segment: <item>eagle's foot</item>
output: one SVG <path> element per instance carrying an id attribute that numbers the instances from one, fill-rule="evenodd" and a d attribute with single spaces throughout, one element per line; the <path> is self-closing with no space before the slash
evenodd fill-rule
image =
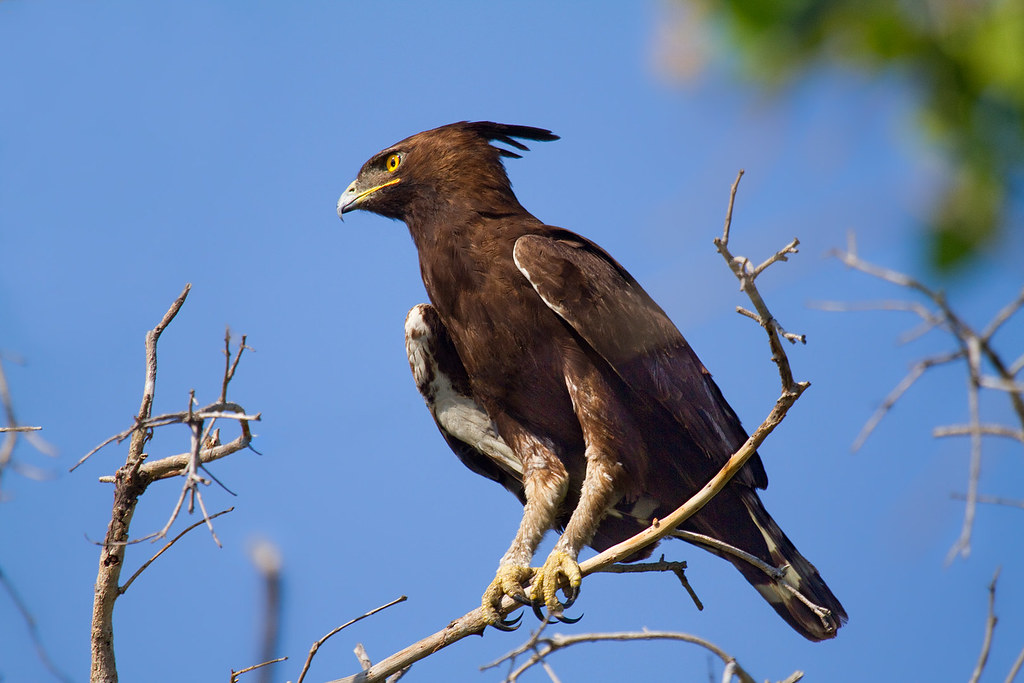
<path id="1" fill-rule="evenodd" d="M 512 620 L 504 619 L 501 614 L 501 603 L 504 597 L 508 596 L 520 604 L 528 605 L 532 604 L 525 592 L 523 586 L 527 584 L 535 571 L 532 567 L 518 565 L 504 565 L 499 567 L 494 579 L 485 591 L 482 598 L 482 607 L 486 623 L 500 630 L 507 631 L 516 630 L 522 615 Z"/>
<path id="2" fill-rule="evenodd" d="M 535 609 L 535 613 L 539 613 L 540 604 L 547 608 L 548 614 L 564 623 L 574 623 L 580 619 L 568 619 L 561 614 L 574 603 L 579 594 L 582 577 L 577 561 L 565 552 L 555 550 L 550 554 L 542 567 L 536 572 L 531 590 L 531 596 Z M 557 595 L 557 590 L 562 590 L 566 602 L 560 602 Z M 538 618 L 544 619 L 538 614 Z"/>

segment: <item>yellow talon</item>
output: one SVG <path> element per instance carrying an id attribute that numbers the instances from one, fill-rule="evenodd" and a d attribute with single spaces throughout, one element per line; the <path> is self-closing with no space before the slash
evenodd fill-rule
<path id="1" fill-rule="evenodd" d="M 501 603 L 504 597 L 508 596 L 519 602 L 527 602 L 524 587 L 529 582 L 535 571 L 532 567 L 517 565 L 503 565 L 498 568 L 494 579 L 484 592 L 481 602 L 485 620 L 488 624 L 504 630 L 511 630 L 512 623 L 503 619 L 501 615 Z"/>
<path id="2" fill-rule="evenodd" d="M 572 604 L 575 600 L 580 588 L 582 577 L 577 561 L 566 553 L 559 551 L 553 551 L 540 569 L 536 571 L 530 597 L 535 604 L 543 602 L 549 613 L 553 615 L 559 615 L 564 608 Z M 567 599 L 565 604 L 558 601 L 557 590 L 562 590 Z"/>

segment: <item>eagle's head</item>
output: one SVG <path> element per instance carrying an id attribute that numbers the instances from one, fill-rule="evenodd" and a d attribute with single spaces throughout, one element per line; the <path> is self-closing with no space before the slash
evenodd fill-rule
<path id="1" fill-rule="evenodd" d="M 342 194 L 337 205 L 338 216 L 356 209 L 363 209 L 391 218 L 408 221 L 415 215 L 436 214 L 446 206 L 458 205 L 472 210 L 493 211 L 511 202 L 519 208 L 501 161 L 502 157 L 520 158 L 518 153 L 489 144 L 495 140 L 520 150 L 529 149 L 513 138 L 546 141 L 559 139 L 547 129 L 485 122 L 457 122 L 416 134 L 377 153 L 362 166 L 357 177 Z"/>

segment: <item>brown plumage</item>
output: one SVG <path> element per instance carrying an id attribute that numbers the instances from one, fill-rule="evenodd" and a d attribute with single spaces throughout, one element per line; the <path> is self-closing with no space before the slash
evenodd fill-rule
<path id="1" fill-rule="evenodd" d="M 543 224 L 521 206 L 510 186 L 501 158 L 520 155 L 492 141 L 523 151 L 527 147 L 515 139 L 555 140 L 549 130 L 487 122 L 460 122 L 414 135 L 373 156 L 338 200 L 338 214 L 360 208 L 406 222 L 417 248 L 423 280 L 432 304 L 416 306 L 407 317 L 406 342 L 415 381 L 448 444 L 471 470 L 499 482 L 525 503 L 523 522 L 482 602 L 492 624 L 503 626 L 496 608 L 505 594 L 543 604 L 559 615 L 558 588 L 574 599 L 580 582 L 576 557 L 585 544 L 601 550 L 637 533 L 653 518 L 664 517 L 706 483 L 747 437 L 740 422 L 689 345 L 661 309 L 623 267 L 597 245 L 572 232 Z M 734 480 L 682 528 L 725 542 L 783 570 L 784 577 L 770 576 L 746 561 L 722 552 L 795 630 L 813 641 L 833 637 L 847 616 L 840 603 L 765 510 L 755 490 L 768 485 L 760 457 L 754 456 Z M 542 535 L 552 527 L 563 531 L 553 551 L 539 571 L 527 568 Z M 522 586 L 533 576 L 533 594 L 525 596 Z"/>

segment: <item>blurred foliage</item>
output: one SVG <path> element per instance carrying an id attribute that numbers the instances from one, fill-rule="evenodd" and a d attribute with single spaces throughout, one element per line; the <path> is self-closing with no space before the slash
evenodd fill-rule
<path id="1" fill-rule="evenodd" d="M 953 170 L 948 185 L 932 209 L 928 245 L 932 264 L 945 271 L 964 263 L 1010 228 L 1008 203 L 1015 190 L 1020 191 L 1024 167 L 1024 0 L 694 0 L 738 47 L 745 67 L 758 78 L 775 85 L 814 65 L 815 61 L 830 60 L 874 70 L 898 68 L 920 93 L 922 130 L 941 147 Z"/>

